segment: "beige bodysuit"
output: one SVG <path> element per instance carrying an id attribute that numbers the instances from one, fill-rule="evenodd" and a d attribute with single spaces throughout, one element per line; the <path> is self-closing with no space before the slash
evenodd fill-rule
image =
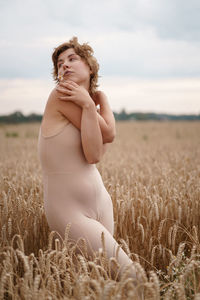
<path id="1" fill-rule="evenodd" d="M 105 237 L 105 243 L 108 257 L 115 257 L 118 244 L 113 237 L 114 226 L 113 213 L 113 206 L 111 198 L 104 185 L 100 174 L 95 164 L 89 164 L 85 158 L 82 147 L 81 138 L 81 133 L 69 120 L 62 129 L 58 133 L 48 137 L 43 136 L 40 128 L 38 142 L 38 150 L 43 176 L 44 198 L 44 207 L 46 216 L 50 229 L 58 232 L 63 239 L 67 223 L 71 222 L 71 226 L 69 236 L 70 239 L 76 241 L 81 237 L 86 238 L 89 248 L 95 251 L 102 247 L 101 240 L 101 233 L 103 230 Z M 132 261 L 121 248 L 118 254 L 118 261 L 123 265 L 131 264 Z"/>

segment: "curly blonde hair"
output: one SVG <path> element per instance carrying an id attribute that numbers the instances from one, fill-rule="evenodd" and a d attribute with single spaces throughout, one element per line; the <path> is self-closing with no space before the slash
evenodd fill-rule
<path id="1" fill-rule="evenodd" d="M 58 83 L 58 70 L 57 63 L 59 55 L 66 50 L 70 48 L 74 48 L 75 53 L 79 55 L 88 65 L 91 68 L 89 69 L 93 72 L 90 74 L 90 83 L 89 92 L 92 96 L 96 91 L 97 87 L 99 86 L 97 83 L 99 77 L 98 75 L 99 65 L 96 59 L 93 55 L 94 52 L 91 46 L 88 45 L 88 43 L 83 43 L 82 45 L 78 43 L 78 38 L 76 37 L 71 38 L 69 41 L 62 44 L 55 48 L 54 47 L 54 51 L 52 55 L 53 67 L 53 76 L 54 80 Z"/>

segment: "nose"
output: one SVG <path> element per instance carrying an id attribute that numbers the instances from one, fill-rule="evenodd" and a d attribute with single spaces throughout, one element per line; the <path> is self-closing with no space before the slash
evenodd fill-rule
<path id="1" fill-rule="evenodd" d="M 64 69 L 65 68 L 68 68 L 69 66 L 69 64 L 66 60 L 63 64 Z"/>

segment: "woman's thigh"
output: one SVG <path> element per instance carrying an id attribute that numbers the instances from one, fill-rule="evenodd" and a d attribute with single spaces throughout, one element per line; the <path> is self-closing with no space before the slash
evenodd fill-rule
<path id="1" fill-rule="evenodd" d="M 101 205 L 99 208 L 99 216 L 98 220 L 111 234 L 113 237 L 114 231 L 114 222 L 113 205 L 112 200 L 110 196 L 106 191 L 105 197 L 103 201 L 101 201 Z"/>
<path id="2" fill-rule="evenodd" d="M 96 220 L 93 219 L 86 216 L 80 212 L 76 212 L 70 220 L 67 221 L 71 223 L 68 238 L 69 236 L 69 241 L 73 242 L 77 242 L 80 238 L 84 238 L 86 242 L 88 255 L 94 258 L 94 252 L 99 251 L 99 249 L 103 247 L 101 237 L 102 232 L 104 233 L 106 253 L 108 258 L 115 257 L 120 265 L 122 270 L 125 266 L 132 264 L 133 262 L 123 250 L 121 247 L 117 248 L 119 245 L 110 232 L 105 226 Z M 64 240 L 65 227 L 67 223 L 65 225 L 59 233 Z M 133 267 L 131 274 L 132 273 L 131 277 L 135 277 L 135 271 Z M 118 254 L 116 257 L 117 250 L 118 248 Z M 112 223 L 111 226 L 111 232 L 112 230 Z"/>

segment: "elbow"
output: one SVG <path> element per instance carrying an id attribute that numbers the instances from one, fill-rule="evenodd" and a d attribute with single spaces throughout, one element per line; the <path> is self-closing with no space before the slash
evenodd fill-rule
<path id="1" fill-rule="evenodd" d="M 93 155 L 89 157 L 87 157 L 87 162 L 90 164 L 95 164 L 99 162 L 100 162 L 102 155 L 102 154 L 99 150 L 99 152 L 94 155 Z"/>
<path id="2" fill-rule="evenodd" d="M 88 163 L 91 164 L 95 164 L 99 162 L 101 160 L 99 159 L 95 159 L 91 160 L 88 160 Z"/>
<path id="3" fill-rule="evenodd" d="M 100 160 L 100 158 L 99 157 L 95 157 L 93 158 L 87 159 L 87 162 L 90 164 L 95 164 L 99 162 Z"/>
<path id="4" fill-rule="evenodd" d="M 114 133 L 110 136 L 110 143 L 114 141 L 116 134 L 116 132 L 112 132 Z"/>
<path id="5" fill-rule="evenodd" d="M 103 143 L 112 143 L 114 141 L 116 134 L 116 132 L 114 132 L 110 133 L 110 134 L 105 136 L 103 139 Z"/>

